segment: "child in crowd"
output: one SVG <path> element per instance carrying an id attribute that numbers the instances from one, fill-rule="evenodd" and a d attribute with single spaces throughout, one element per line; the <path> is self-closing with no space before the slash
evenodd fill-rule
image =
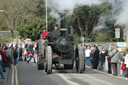
<path id="1" fill-rule="evenodd" d="M 124 62 L 124 60 L 123 60 L 121 69 L 123 74 L 123 77 L 127 76 L 126 75 L 126 64 Z"/>
<path id="2" fill-rule="evenodd" d="M 125 51 L 127 52 L 125 58 L 126 70 L 126 76 L 128 79 L 128 49 Z"/>

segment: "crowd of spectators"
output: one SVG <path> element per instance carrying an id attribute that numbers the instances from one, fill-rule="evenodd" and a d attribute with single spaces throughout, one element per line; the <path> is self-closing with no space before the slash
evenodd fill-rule
<path id="1" fill-rule="evenodd" d="M 34 63 L 36 63 L 35 57 L 36 51 L 35 52 L 36 44 L 29 44 L 21 43 L 23 44 L 13 43 L 4 43 L 0 45 L 0 74 L 2 78 L 2 79 L 6 79 L 5 73 L 6 71 L 7 66 L 9 68 L 11 68 L 12 63 L 13 65 L 17 65 L 19 61 L 27 61 L 28 64 L 30 62 L 32 58 L 34 59 Z"/>
<path id="2" fill-rule="evenodd" d="M 128 48 L 126 51 L 127 53 L 124 55 L 122 55 L 120 51 L 117 49 L 117 45 L 115 44 L 116 45 L 112 45 L 114 46 L 110 49 L 106 47 L 101 48 L 103 49 L 99 48 L 102 46 L 90 45 L 84 45 L 85 52 L 86 64 L 87 67 L 91 67 L 92 69 L 96 69 L 100 71 L 105 71 L 106 69 L 109 74 L 113 74 L 113 76 L 118 76 L 119 72 L 120 73 L 118 69 L 122 70 L 122 76 L 126 78 L 128 78 Z M 118 65 L 121 61 L 121 66 L 119 67 Z"/>

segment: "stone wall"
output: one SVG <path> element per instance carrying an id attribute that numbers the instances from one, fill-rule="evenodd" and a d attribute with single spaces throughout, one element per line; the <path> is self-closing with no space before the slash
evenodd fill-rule
<path id="1" fill-rule="evenodd" d="M 0 31 L 0 37 L 11 37 L 11 32 L 9 31 Z"/>

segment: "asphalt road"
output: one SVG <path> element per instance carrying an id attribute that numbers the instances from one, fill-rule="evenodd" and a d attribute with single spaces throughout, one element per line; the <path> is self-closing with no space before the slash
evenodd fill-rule
<path id="1" fill-rule="evenodd" d="M 72 71 L 72 70 L 61 71 L 53 70 L 53 74 L 48 75 L 43 71 L 38 71 L 36 67 L 36 64 L 32 62 L 29 63 L 29 64 L 25 62 L 20 62 L 17 67 L 17 73 L 18 71 L 17 78 L 18 76 L 17 82 L 18 80 L 18 85 L 126 85 L 128 84 L 128 80 L 126 79 L 115 77 L 114 77 L 111 75 L 110 75 L 103 73 L 95 71 L 90 69 L 86 69 L 85 73 L 79 74 L 78 72 L 77 74 L 75 70 Z"/>

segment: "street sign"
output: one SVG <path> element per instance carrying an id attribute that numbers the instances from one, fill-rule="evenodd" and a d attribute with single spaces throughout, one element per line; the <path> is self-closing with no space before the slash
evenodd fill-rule
<path id="1" fill-rule="evenodd" d="M 126 42 L 118 42 L 117 44 L 117 48 L 126 48 Z"/>
<path id="2" fill-rule="evenodd" d="M 120 28 L 115 28 L 115 38 L 120 38 Z"/>
<path id="3" fill-rule="evenodd" d="M 118 42 L 117 45 L 118 50 L 120 50 L 120 51 L 126 48 L 127 44 L 126 42 Z"/>

